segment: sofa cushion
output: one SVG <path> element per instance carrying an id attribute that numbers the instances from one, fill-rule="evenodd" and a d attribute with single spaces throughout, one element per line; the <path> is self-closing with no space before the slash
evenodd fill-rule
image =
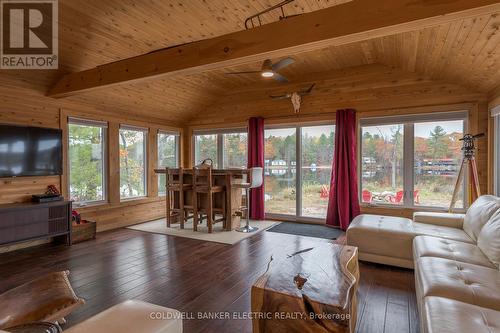
<path id="1" fill-rule="evenodd" d="M 500 263 L 500 212 L 498 212 L 485 224 L 480 233 L 478 237 L 477 245 L 492 262 L 498 267 Z"/>
<path id="2" fill-rule="evenodd" d="M 424 318 L 422 331 L 429 333 L 449 333 L 464 332 L 485 333 L 500 332 L 500 312 L 494 310 L 473 305 L 446 298 L 438 297 L 426 297 L 424 300 Z"/>
<path id="3" fill-rule="evenodd" d="M 421 303 L 425 297 L 430 296 L 444 297 L 471 304 L 496 310 L 500 310 L 500 272 L 496 269 L 489 268 L 482 266 L 459 262 L 447 259 L 430 257 L 422 257 L 416 260 L 415 269 L 415 279 L 417 295 L 417 302 Z"/>
<path id="4" fill-rule="evenodd" d="M 475 243 L 464 230 L 451 227 L 447 227 L 436 225 L 421 223 L 414 222 L 412 225 L 412 229 L 415 235 L 425 235 L 438 237 L 448 239 L 459 241 L 472 244 Z"/>
<path id="5" fill-rule="evenodd" d="M 500 198 L 495 196 L 489 195 L 483 195 L 478 198 L 469 208 L 466 213 L 464 220 L 463 228 L 466 233 L 475 241 L 476 241 L 482 228 L 488 221 L 494 213 L 500 209 Z"/>
<path id="6" fill-rule="evenodd" d="M 491 268 L 495 268 L 495 266 L 483 253 L 477 245 L 442 238 L 429 236 L 416 236 L 413 242 L 413 252 L 415 260 L 421 257 L 435 257 L 454 260 L 461 262 L 479 265 Z"/>
<path id="7" fill-rule="evenodd" d="M 465 214 L 442 213 L 440 212 L 414 212 L 413 217 L 413 221 L 416 222 L 437 225 L 448 227 L 458 228 L 459 229 L 463 229 L 463 222 Z"/>
<path id="8" fill-rule="evenodd" d="M 357 246 L 360 254 L 367 253 L 380 256 L 387 256 L 412 261 L 412 243 L 414 236 L 412 229 L 412 220 L 405 218 L 376 215 L 363 214 L 356 217 L 350 225 L 347 231 L 347 244 Z"/>

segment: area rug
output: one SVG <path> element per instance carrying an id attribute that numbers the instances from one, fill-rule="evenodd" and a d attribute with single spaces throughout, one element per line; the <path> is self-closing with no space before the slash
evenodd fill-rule
<path id="1" fill-rule="evenodd" d="M 267 231 L 272 232 L 289 234 L 303 236 L 335 240 L 343 234 L 343 231 L 339 229 L 328 227 L 324 225 L 312 224 L 299 223 L 283 222 L 268 229 Z"/>
<path id="2" fill-rule="evenodd" d="M 213 231 L 210 235 L 207 231 L 206 222 L 198 226 L 198 231 L 193 231 L 192 220 L 186 223 L 184 229 L 180 229 L 180 224 L 172 224 L 170 228 L 166 227 L 165 218 L 127 227 L 130 229 L 160 234 L 189 238 L 206 241 L 228 244 L 234 244 L 244 239 L 252 236 L 276 224 L 276 221 L 250 221 L 250 225 L 260 228 L 258 230 L 252 233 L 243 233 L 235 231 L 223 231 L 221 223 L 214 225 Z"/>

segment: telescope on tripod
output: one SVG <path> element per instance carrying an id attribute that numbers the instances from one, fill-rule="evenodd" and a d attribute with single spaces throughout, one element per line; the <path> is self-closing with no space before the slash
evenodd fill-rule
<path id="1" fill-rule="evenodd" d="M 461 149 L 463 153 L 463 158 L 460 167 L 457 179 L 453 193 L 449 209 L 450 213 L 454 207 L 456 203 L 458 193 L 460 189 L 460 185 L 465 172 L 467 166 L 469 171 L 470 177 L 470 186 L 476 198 L 481 195 L 478 177 L 477 166 L 475 158 L 475 153 L 476 149 L 475 140 L 485 136 L 484 132 L 477 135 L 465 134 L 463 138 L 458 140 L 463 141 L 463 145 Z"/>

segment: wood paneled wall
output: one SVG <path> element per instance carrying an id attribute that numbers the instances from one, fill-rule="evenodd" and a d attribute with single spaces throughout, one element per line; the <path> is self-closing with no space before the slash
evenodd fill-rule
<path id="1" fill-rule="evenodd" d="M 15 124 L 46 127 L 63 129 L 64 147 L 64 171 L 63 176 L 6 178 L 0 178 L 0 203 L 24 202 L 30 200 L 32 194 L 45 192 L 48 185 L 53 184 L 57 186 L 66 197 L 68 197 L 67 188 L 67 116 L 72 116 L 108 122 L 108 191 L 108 202 L 100 205 L 77 208 L 84 218 L 97 221 L 98 231 L 120 227 L 158 218 L 163 217 L 165 208 L 164 200 L 158 196 L 157 178 L 153 171 L 157 164 L 157 147 L 156 134 L 158 129 L 179 130 L 155 119 L 151 121 L 144 117 L 140 120 L 128 117 L 124 118 L 119 113 L 103 112 L 89 105 L 48 98 L 39 92 L 31 89 L 14 87 L 2 84 L 0 88 L 0 98 L 1 104 L 0 123 Z M 120 202 L 119 185 L 119 155 L 118 132 L 120 123 L 145 127 L 149 127 L 148 148 L 148 198 L 124 202 Z"/>
<path id="2" fill-rule="evenodd" d="M 494 166 L 495 160 L 495 149 L 497 149 L 495 139 L 495 131 L 500 131 L 495 125 L 494 118 L 490 116 L 488 118 L 488 155 L 490 157 L 488 165 L 488 189 L 489 193 L 494 193 L 495 172 L 495 168 L 499 166 Z M 489 94 L 488 103 L 488 113 L 494 109 L 500 108 L 500 86 L 499 86 Z"/>

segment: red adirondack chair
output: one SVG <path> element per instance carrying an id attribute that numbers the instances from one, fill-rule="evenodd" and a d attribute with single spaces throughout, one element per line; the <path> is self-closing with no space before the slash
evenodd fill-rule
<path id="1" fill-rule="evenodd" d="M 404 194 L 404 192 L 402 191 L 398 191 L 395 196 L 391 194 L 387 195 L 386 197 L 386 201 L 387 201 L 394 204 L 398 204 L 402 201 Z"/>
<path id="2" fill-rule="evenodd" d="M 323 185 L 320 190 L 320 198 L 323 199 L 328 199 L 329 197 L 329 190 L 327 186 L 325 185 Z"/>
<path id="3" fill-rule="evenodd" d="M 395 196 L 391 195 L 386 196 L 386 200 L 391 203 L 395 204 L 399 204 L 403 200 L 404 192 L 402 191 L 398 191 Z M 414 201 L 417 205 L 418 204 L 420 203 L 419 190 L 415 190 L 414 193 Z"/>
<path id="4" fill-rule="evenodd" d="M 373 196 L 371 192 L 366 190 L 363 190 L 362 193 L 362 202 L 367 203 L 371 203 L 373 199 Z"/>
<path id="5" fill-rule="evenodd" d="M 415 190 L 414 193 L 414 203 L 416 204 L 420 204 L 420 201 L 419 190 Z"/>

